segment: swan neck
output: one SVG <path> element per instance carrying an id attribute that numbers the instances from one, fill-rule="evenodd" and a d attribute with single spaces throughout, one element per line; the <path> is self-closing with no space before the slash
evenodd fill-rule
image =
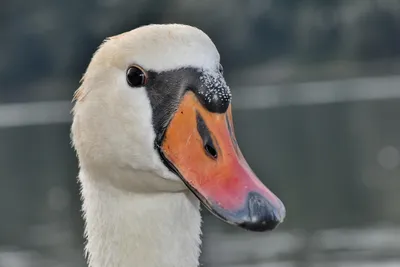
<path id="1" fill-rule="evenodd" d="M 99 181 L 105 181 L 106 179 L 93 179 L 81 170 L 80 179 L 82 187 L 83 207 L 85 222 L 85 234 L 87 238 L 86 251 L 89 267 L 131 267 L 135 266 L 148 267 L 197 267 L 200 250 L 200 231 L 201 220 L 199 208 L 199 202 L 190 191 L 177 192 L 149 193 L 140 194 L 121 190 Z"/>

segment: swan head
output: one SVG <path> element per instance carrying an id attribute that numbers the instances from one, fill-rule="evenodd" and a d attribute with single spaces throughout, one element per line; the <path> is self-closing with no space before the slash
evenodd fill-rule
<path id="1" fill-rule="evenodd" d="M 103 43 L 94 55 L 87 69 L 80 87 L 75 94 L 75 105 L 73 111 L 72 140 L 78 156 L 82 171 L 89 170 L 100 173 L 99 177 L 107 177 L 104 183 L 130 191 L 168 191 L 191 190 L 198 198 L 214 215 L 227 222 L 249 230 L 258 231 L 272 230 L 284 219 L 285 209 L 282 203 L 254 174 L 241 153 L 235 137 L 231 109 L 231 92 L 224 79 L 218 51 L 210 38 L 202 31 L 194 27 L 176 24 L 144 26 L 108 39 Z"/>

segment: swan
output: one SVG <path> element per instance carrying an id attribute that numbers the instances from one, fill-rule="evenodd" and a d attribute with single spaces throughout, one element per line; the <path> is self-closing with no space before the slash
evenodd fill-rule
<path id="1" fill-rule="evenodd" d="M 247 230 L 260 232 L 274 229 L 285 217 L 285 206 L 254 174 L 239 149 L 234 132 L 231 107 L 231 92 L 224 79 L 219 52 L 210 38 L 201 30 L 192 26 L 177 24 L 150 24 L 106 39 L 94 54 L 74 95 L 73 120 L 71 128 L 71 138 L 79 163 L 79 180 L 81 188 L 82 212 L 85 223 L 85 256 L 90 267 L 195 267 L 199 265 L 201 225 L 200 203 L 221 220 Z"/>

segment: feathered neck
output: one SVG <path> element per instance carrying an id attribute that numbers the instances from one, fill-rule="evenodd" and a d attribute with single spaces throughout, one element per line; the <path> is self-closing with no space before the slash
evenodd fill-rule
<path id="1" fill-rule="evenodd" d="M 82 186 L 83 207 L 85 222 L 85 234 L 87 238 L 86 252 L 90 267 L 132 267 L 136 266 L 145 267 L 197 267 L 200 250 L 201 218 L 199 208 L 199 202 L 193 194 L 189 191 L 170 193 L 134 193 L 115 188 L 101 181 L 107 181 L 98 177 L 92 177 L 88 171 L 81 169 L 79 178 Z"/>

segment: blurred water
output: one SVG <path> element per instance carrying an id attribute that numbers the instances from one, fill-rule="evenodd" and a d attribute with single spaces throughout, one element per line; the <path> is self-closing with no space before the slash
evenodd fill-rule
<path id="1" fill-rule="evenodd" d="M 202 266 L 209 267 L 225 266 L 248 267 L 298 267 L 302 266 L 315 267 L 323 266 L 342 267 L 383 267 L 400 266 L 400 228 L 380 227 L 361 229 L 332 229 L 319 231 L 312 233 L 307 233 L 303 231 L 279 231 L 266 234 L 258 234 L 239 231 L 232 233 L 227 233 L 206 227 L 202 258 Z M 68 245 L 68 235 L 74 235 L 71 233 L 58 231 L 47 225 L 42 227 L 40 235 L 47 240 L 38 242 L 42 238 L 33 236 L 37 243 L 36 248 L 31 250 L 15 247 L 0 247 L 0 267 L 74 267 L 85 266 L 82 256 L 81 248 L 74 248 Z M 38 229 L 32 229 L 33 233 Z"/>
<path id="2" fill-rule="evenodd" d="M 377 227 L 361 229 L 330 229 L 308 232 L 302 230 L 294 231 L 279 231 L 268 234 L 242 233 L 229 234 L 217 233 L 210 233 L 205 237 L 204 258 L 205 265 L 210 267 L 219 266 L 332 266 L 381 266 L 389 266 L 395 263 L 400 264 L 400 228 L 382 227 Z"/>

